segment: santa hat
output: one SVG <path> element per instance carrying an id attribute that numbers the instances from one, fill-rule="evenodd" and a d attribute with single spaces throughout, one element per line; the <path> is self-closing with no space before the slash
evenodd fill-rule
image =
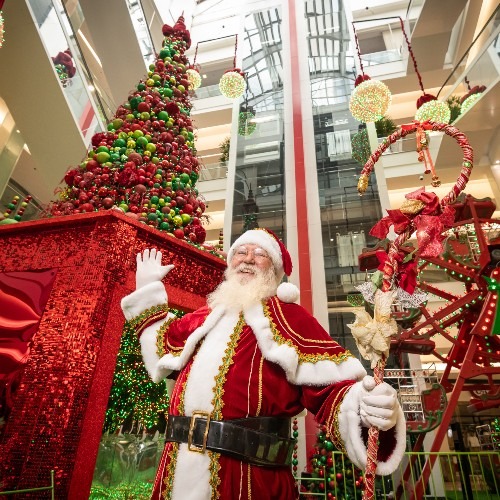
<path id="1" fill-rule="evenodd" d="M 230 248 L 226 259 L 230 263 L 234 255 L 235 250 L 239 247 L 246 244 L 252 244 L 257 245 L 267 252 L 273 263 L 277 277 L 280 281 L 285 273 L 288 277 L 292 271 L 292 263 L 290 255 L 284 244 L 278 236 L 272 230 L 260 228 L 249 230 L 239 236 Z M 290 283 L 282 283 L 278 288 L 278 297 L 285 302 L 295 302 L 298 298 L 299 292 L 296 286 Z"/>

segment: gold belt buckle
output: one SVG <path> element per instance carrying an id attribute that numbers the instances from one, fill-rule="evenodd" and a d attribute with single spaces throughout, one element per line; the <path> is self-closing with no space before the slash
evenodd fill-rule
<path id="1" fill-rule="evenodd" d="M 195 410 L 197 411 L 193 411 L 190 422 L 188 437 L 188 450 L 203 453 L 205 452 L 208 435 L 210 419 L 210 413 L 205 411 Z M 206 425 L 203 437 L 203 442 L 201 447 L 192 443 L 194 429 L 197 419 L 206 419 Z"/>

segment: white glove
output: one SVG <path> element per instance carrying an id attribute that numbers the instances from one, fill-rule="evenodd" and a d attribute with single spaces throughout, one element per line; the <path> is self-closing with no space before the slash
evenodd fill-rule
<path id="1" fill-rule="evenodd" d="M 362 383 L 362 389 L 360 393 L 360 413 L 362 424 L 366 427 L 374 426 L 383 431 L 391 429 L 396 423 L 398 415 L 399 404 L 395 389 L 388 384 L 384 382 L 376 386 L 373 377 L 369 376 L 364 376 Z"/>
<path id="2" fill-rule="evenodd" d="M 156 281 L 160 281 L 167 275 L 169 271 L 175 267 L 174 265 L 161 266 L 162 253 L 153 248 L 154 249 L 145 249 L 142 254 L 140 253 L 137 254 L 136 289 L 136 290 Z"/>

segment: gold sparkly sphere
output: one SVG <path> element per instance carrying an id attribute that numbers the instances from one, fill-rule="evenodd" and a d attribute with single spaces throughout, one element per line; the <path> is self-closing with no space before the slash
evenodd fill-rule
<path id="1" fill-rule="evenodd" d="M 356 87 L 351 95 L 349 103 L 349 108 L 352 115 L 355 119 L 361 122 L 375 122 L 381 119 L 386 113 L 392 98 L 390 90 L 383 82 L 371 79 L 363 82 Z"/>
<path id="2" fill-rule="evenodd" d="M 220 80 L 219 84 L 219 88 L 222 94 L 226 97 L 232 99 L 236 99 L 242 96 L 246 88 L 246 84 L 245 79 L 239 72 L 235 71 L 230 71 L 225 73 L 224 73 Z"/>
<path id="3" fill-rule="evenodd" d="M 189 90 L 195 90 L 199 88 L 201 86 L 202 80 L 200 75 L 199 72 L 194 69 L 186 69 L 187 79 L 189 83 Z"/>
<path id="4" fill-rule="evenodd" d="M 417 111 L 415 115 L 415 119 L 421 122 L 426 121 L 430 121 L 438 123 L 443 123 L 448 124 L 450 120 L 451 116 L 451 112 L 449 106 L 444 102 L 436 100 L 432 100 L 423 104 Z"/>
<path id="5" fill-rule="evenodd" d="M 460 114 L 463 114 L 467 112 L 481 96 L 483 94 L 481 93 L 476 93 L 471 95 L 464 100 L 461 105 Z"/>

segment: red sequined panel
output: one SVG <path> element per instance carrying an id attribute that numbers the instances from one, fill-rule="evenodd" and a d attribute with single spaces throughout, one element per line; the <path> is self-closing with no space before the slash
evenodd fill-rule
<path id="1" fill-rule="evenodd" d="M 47 282 L 37 291 L 22 288 L 25 299 L 16 302 L 17 310 L 25 313 L 26 331 L 23 337 L 31 343 L 22 378 L 16 392 L 9 418 L 0 441 L 0 480 L 4 490 L 46 486 L 50 484 L 50 469 L 56 472 L 56 498 L 87 499 L 91 483 L 124 320 L 120 307 L 120 300 L 135 288 L 135 256 L 138 251 L 150 247 L 161 249 L 164 255 L 163 264 L 174 263 L 176 268 L 168 275 L 168 288 L 171 305 L 189 311 L 204 305 L 204 298 L 222 279 L 225 261 L 112 211 L 15 224 L 0 228 L 0 245 L 2 252 L 0 273 L 39 273 L 43 270 L 54 273 L 52 287 Z M 0 305 L 0 316 L 7 321 L 22 321 L 21 317 L 12 318 L 4 313 L 5 308 Z M 34 498 L 49 498 L 44 493 L 38 492 Z"/>

